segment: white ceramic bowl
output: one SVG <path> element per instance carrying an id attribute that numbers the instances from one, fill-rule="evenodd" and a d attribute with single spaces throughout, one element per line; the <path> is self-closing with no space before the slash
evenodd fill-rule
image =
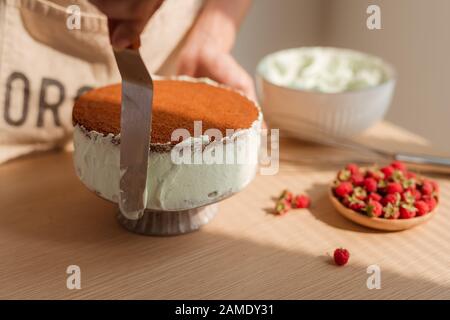
<path id="1" fill-rule="evenodd" d="M 362 55 L 371 59 L 376 59 L 381 65 L 386 76 L 386 80 L 378 85 L 357 90 L 332 93 L 326 93 L 318 91 L 311 91 L 275 84 L 267 78 L 267 61 L 283 54 L 291 54 L 297 50 L 304 50 L 304 47 L 276 52 L 267 56 L 258 64 L 256 78 L 258 96 L 266 120 L 272 128 L 278 128 L 289 135 L 303 139 L 312 139 L 316 140 L 321 137 L 332 136 L 337 138 L 342 137 L 350 137 L 365 130 L 383 118 L 389 107 L 391 102 L 396 82 L 394 69 L 390 65 L 378 58 L 351 50 L 332 48 L 319 48 L 327 50 L 334 50 L 338 52 Z"/>

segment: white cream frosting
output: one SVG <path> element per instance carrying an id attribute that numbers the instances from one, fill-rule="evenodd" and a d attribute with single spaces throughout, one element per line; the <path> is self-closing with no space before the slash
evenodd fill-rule
<path id="1" fill-rule="evenodd" d="M 259 134 L 263 114 L 259 113 L 259 117 L 250 128 L 237 131 L 229 137 L 224 137 L 221 141 L 205 144 L 209 139 L 205 136 L 192 138 L 190 142 L 197 141 L 205 148 L 195 151 L 204 157 L 212 152 L 217 152 L 226 145 L 233 148 L 236 160 L 238 154 L 245 155 L 245 161 L 231 164 L 224 163 L 180 164 L 175 163 L 171 157 L 171 152 L 150 152 L 149 156 L 147 176 L 147 209 L 169 211 L 185 210 L 202 206 L 219 200 L 239 191 L 252 181 L 257 169 L 260 143 Z M 88 188 L 104 198 L 117 203 L 119 198 L 120 164 L 120 144 L 116 144 L 119 137 L 112 134 L 107 135 L 94 131 L 87 131 L 79 125 L 75 125 L 74 132 L 74 162 L 77 174 L 80 179 Z M 189 141 L 184 141 L 174 147 L 186 145 Z M 209 79 L 208 84 L 214 84 Z"/>
<path id="2" fill-rule="evenodd" d="M 390 72 L 389 67 L 379 58 L 353 50 L 323 47 L 305 47 L 303 48 L 289 49 L 274 53 L 264 58 L 258 67 L 258 72 L 271 83 L 297 89 L 330 93 L 358 90 L 376 86 L 388 80 Z"/>

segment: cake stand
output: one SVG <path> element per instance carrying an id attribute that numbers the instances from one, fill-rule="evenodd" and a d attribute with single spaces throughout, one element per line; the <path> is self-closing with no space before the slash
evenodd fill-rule
<path id="1" fill-rule="evenodd" d="M 206 224 L 214 218 L 218 212 L 218 203 L 214 203 L 205 206 L 191 209 L 176 211 L 159 211 L 146 209 L 142 217 L 138 219 L 134 220 L 126 218 L 119 210 L 117 216 L 118 222 L 128 231 L 144 235 L 155 236 L 165 236 L 178 235 L 191 232 L 197 230 L 202 226 Z"/>
<path id="2" fill-rule="evenodd" d="M 203 206 L 199 207 L 173 211 L 165 210 L 161 210 L 145 209 L 144 214 L 138 219 L 129 219 L 122 214 L 118 207 L 116 217 L 120 225 L 130 232 L 143 235 L 152 236 L 174 236 L 192 232 L 197 230 L 211 221 L 217 214 L 219 210 L 219 202 L 230 197 L 238 192 L 231 192 L 218 198 L 211 200 L 211 202 Z M 101 198 L 117 205 L 117 202 L 111 200 L 103 196 L 98 191 L 87 188 L 97 196 Z"/>

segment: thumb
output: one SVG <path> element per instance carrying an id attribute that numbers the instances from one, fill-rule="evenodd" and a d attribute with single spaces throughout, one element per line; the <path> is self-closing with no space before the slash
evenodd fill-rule
<path id="1" fill-rule="evenodd" d="M 145 20 L 129 20 L 125 21 L 115 22 L 114 28 L 110 28 L 110 33 L 111 43 L 114 48 L 120 49 L 124 49 L 128 47 L 138 39 L 145 26 L 146 22 Z"/>
<path id="2" fill-rule="evenodd" d="M 230 54 L 225 54 L 215 61 L 220 61 L 220 65 L 213 65 L 209 71 L 211 78 L 216 81 L 224 84 L 241 91 L 249 98 L 254 101 L 256 101 L 256 95 L 253 80 L 250 75 L 246 72 Z"/>

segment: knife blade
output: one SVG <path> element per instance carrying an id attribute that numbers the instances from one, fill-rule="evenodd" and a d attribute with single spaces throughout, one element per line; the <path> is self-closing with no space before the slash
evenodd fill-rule
<path id="1" fill-rule="evenodd" d="M 147 176 L 152 114 L 153 90 L 153 81 L 146 67 L 136 46 L 132 46 L 134 47 L 121 50 L 114 49 L 114 54 L 122 79 L 121 122 L 120 145 L 120 182 L 119 205 L 120 211 L 126 218 L 134 220 L 139 219 L 143 214 L 146 206 L 147 198 Z"/>

